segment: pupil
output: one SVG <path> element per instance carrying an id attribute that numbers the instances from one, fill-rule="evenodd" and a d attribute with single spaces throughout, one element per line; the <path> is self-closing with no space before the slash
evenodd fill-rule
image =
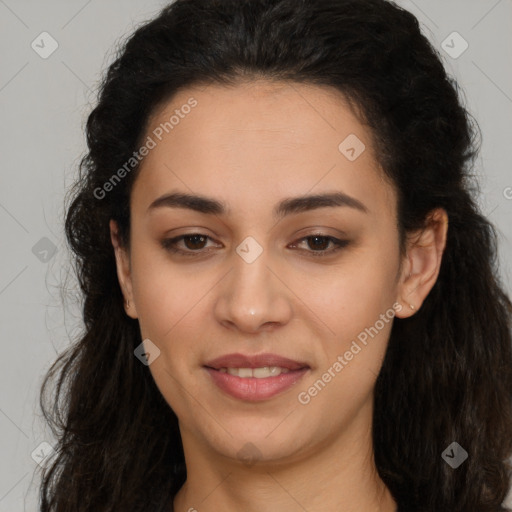
<path id="1" fill-rule="evenodd" d="M 197 243 L 198 244 L 204 243 L 204 237 L 200 235 L 191 235 L 185 238 L 187 239 L 184 240 L 188 241 L 192 240 L 192 242 L 191 244 L 187 244 L 187 246 L 191 245 L 194 247 L 187 247 L 192 249 L 196 248 L 196 249 L 201 247 L 196 247 Z"/>
<path id="2" fill-rule="evenodd" d="M 315 237 L 310 237 L 310 240 L 316 240 L 314 241 L 323 240 L 324 242 L 319 248 L 318 244 L 314 243 L 313 245 L 316 247 L 312 247 L 310 243 L 310 248 L 317 249 L 325 249 L 328 244 L 328 241 L 326 237 L 318 236 L 313 236 Z"/>

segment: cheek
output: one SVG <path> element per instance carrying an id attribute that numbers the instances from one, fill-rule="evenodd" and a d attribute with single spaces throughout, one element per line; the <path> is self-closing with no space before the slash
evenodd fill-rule
<path id="1" fill-rule="evenodd" d="M 390 249 L 389 257 L 377 257 L 367 251 L 355 254 L 343 262 L 340 266 L 313 278 L 303 280 L 297 292 L 334 333 L 354 335 L 360 330 L 372 324 L 393 305 L 396 299 L 397 285 L 395 277 L 398 269 L 398 260 L 394 259 Z"/>
<path id="2" fill-rule="evenodd" d="M 208 284 L 197 272 L 193 272 L 184 266 L 180 268 L 175 264 L 171 264 L 163 249 L 153 248 L 140 244 L 139 248 L 133 251 L 132 258 L 132 279 L 134 296 L 137 303 L 137 314 L 143 335 L 151 338 L 152 336 L 163 341 L 169 337 L 202 299 Z M 213 281 L 211 277 L 206 279 Z"/>
<path id="3" fill-rule="evenodd" d="M 340 425 L 350 421 L 367 402 L 372 391 L 384 357 L 394 317 L 394 308 L 393 282 L 383 267 L 378 268 L 374 265 L 367 268 L 360 262 L 360 273 L 350 272 L 327 290 L 332 302 L 324 301 L 324 321 L 335 334 L 320 336 L 316 352 L 319 364 L 311 378 L 297 390 L 299 403 L 306 408 L 311 429 L 318 427 L 316 418 L 328 418 L 327 422 L 323 421 L 322 429 L 337 431 Z"/>
<path id="4" fill-rule="evenodd" d="M 326 327 L 319 339 L 321 350 L 316 351 L 319 356 L 319 367 L 318 372 L 322 374 L 330 368 L 336 376 L 329 385 L 335 394 L 339 393 L 340 397 L 347 398 L 347 392 L 353 395 L 363 394 L 369 391 L 381 366 L 395 314 L 394 306 L 397 291 L 396 276 L 398 268 L 398 250 L 388 243 L 386 258 L 380 252 L 373 250 L 365 250 L 356 255 L 328 279 L 324 279 L 321 286 L 310 286 L 307 291 L 305 287 L 300 293 L 308 292 L 308 304 L 313 311 L 317 312 Z M 339 355 L 343 358 L 341 371 L 339 364 L 334 367 Z"/>
<path id="5" fill-rule="evenodd" d="M 150 364 L 149 369 L 158 388 L 169 405 L 180 418 L 185 418 L 194 404 L 190 397 L 199 395 L 195 381 L 191 376 L 193 364 L 200 359 L 198 338 L 204 337 L 206 317 L 204 307 L 205 291 L 209 290 L 215 281 L 210 277 L 201 279 L 179 271 L 177 267 L 162 260 L 161 256 L 153 257 L 150 253 L 141 251 L 133 256 L 132 277 L 134 294 L 137 305 L 137 311 L 142 339 L 149 338 L 160 350 L 159 356 Z M 211 281 L 212 285 L 207 286 L 206 279 Z"/>
<path id="6" fill-rule="evenodd" d="M 157 250 L 141 247 L 132 255 L 132 281 L 142 339 L 149 338 L 160 350 L 159 356 L 149 367 L 157 386 L 175 412 L 187 413 L 183 410 L 183 404 L 189 404 L 190 396 L 183 389 L 183 383 L 187 382 L 186 389 L 195 396 L 197 382 L 191 375 L 201 358 L 201 351 L 205 345 L 205 334 L 211 322 L 208 317 L 211 313 L 211 306 L 208 301 L 208 294 L 218 281 L 218 276 L 211 273 L 193 270 L 193 264 L 188 268 L 170 263 L 168 258 Z"/>

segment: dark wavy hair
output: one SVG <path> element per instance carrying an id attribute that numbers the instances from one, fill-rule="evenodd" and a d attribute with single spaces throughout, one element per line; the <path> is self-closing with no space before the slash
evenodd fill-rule
<path id="1" fill-rule="evenodd" d="M 439 277 L 420 310 L 410 318 L 394 320 L 387 351 L 375 388 L 373 430 L 374 452 L 377 470 L 401 509 L 408 511 L 501 512 L 511 478 L 512 430 L 512 305 L 499 280 L 496 230 L 477 208 L 473 170 L 481 139 L 477 123 L 462 104 L 456 81 L 447 75 L 438 52 L 421 32 L 416 16 L 386 0 L 176 0 L 150 21 L 137 28 L 121 46 L 101 84 L 98 101 L 87 121 L 88 152 L 80 162 L 79 175 L 67 198 L 65 229 L 83 297 L 84 330 L 76 341 L 59 356 L 45 376 L 39 397 L 43 413 L 58 441 L 53 460 L 44 470 L 40 491 L 41 512 L 165 511 L 186 479 L 186 469 L 177 418 L 157 388 L 149 370 L 134 357 L 134 348 L 142 342 L 138 321 L 126 316 L 110 238 L 109 219 L 117 220 L 123 245 L 129 246 L 129 199 L 138 166 L 100 200 L 96 193 L 140 146 L 151 114 L 178 91 L 189 86 L 215 84 L 229 86 L 259 78 L 334 87 L 348 99 L 361 122 L 370 127 L 380 165 L 398 193 L 398 227 L 403 251 L 406 234 L 425 226 L 429 212 L 440 206 L 449 214 L 449 229 Z M 454 471 L 440 455 L 455 440 L 470 454 L 467 460 Z M 48 383 L 57 380 L 48 397 Z"/>

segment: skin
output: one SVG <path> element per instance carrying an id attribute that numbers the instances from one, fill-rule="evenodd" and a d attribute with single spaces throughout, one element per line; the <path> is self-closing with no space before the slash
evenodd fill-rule
<path id="1" fill-rule="evenodd" d="M 120 286 L 129 305 L 126 314 L 139 320 L 142 339 L 150 338 L 161 353 L 148 367 L 159 389 L 179 420 L 189 478 L 174 500 L 175 511 L 300 511 L 317 512 L 396 511 L 396 504 L 375 469 L 371 434 L 373 390 L 385 353 L 392 323 L 387 322 L 329 383 L 306 404 L 299 403 L 298 394 L 308 390 L 351 346 L 352 341 L 397 303 L 396 316 L 403 318 L 415 314 L 436 281 L 446 240 L 447 218 L 443 210 L 434 211 L 424 230 L 408 238 L 406 254 L 399 253 L 395 189 L 384 177 L 373 151 L 370 130 L 359 122 L 338 91 L 325 87 L 260 80 L 229 87 L 215 86 L 182 90 L 151 116 L 147 136 L 193 96 L 199 103 L 145 157 L 131 194 L 131 246 L 122 248 L 114 220 L 110 224 Z M 310 369 L 296 385 L 275 397 L 256 403 L 231 398 L 215 386 L 203 366 L 207 360 L 232 352 L 251 354 L 270 352 L 307 363 Z M 285 198 L 340 191 L 364 203 L 367 213 L 349 206 L 327 207 L 291 214 L 279 220 L 272 217 L 273 206 Z M 170 191 L 206 196 L 225 202 L 230 211 L 225 215 L 205 214 L 182 208 L 147 208 L 155 199 Z M 197 232 L 211 238 L 202 241 L 182 239 L 177 247 L 197 254 L 190 257 L 169 253 L 160 243 L 165 239 Z M 367 148 L 352 162 L 337 147 L 349 134 L 356 134 Z M 235 250 L 250 235 L 262 247 L 262 254 L 249 264 Z M 344 248 L 323 257 L 314 257 L 318 247 L 327 254 L 335 247 L 325 239 L 306 239 L 316 234 L 350 241 Z M 249 463 L 241 457 L 244 451 L 250 454 Z"/>

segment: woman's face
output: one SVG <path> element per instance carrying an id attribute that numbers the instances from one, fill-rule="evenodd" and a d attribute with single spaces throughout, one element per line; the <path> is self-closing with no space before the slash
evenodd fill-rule
<path id="1" fill-rule="evenodd" d="M 384 357 L 394 314 L 402 310 L 402 275 L 410 270 L 406 264 L 400 267 L 395 193 L 378 166 L 367 127 L 360 124 L 338 92 L 324 87 L 261 81 L 229 88 L 213 86 L 183 90 L 153 116 L 144 140 L 148 149 L 131 195 L 131 246 L 125 260 L 118 255 L 118 271 L 125 295 L 132 302 L 126 313 L 138 320 L 150 359 L 149 369 L 163 395 L 178 417 L 186 454 L 198 446 L 203 452 L 246 460 L 264 459 L 282 463 L 299 459 L 338 442 L 360 443 L 367 439 L 372 410 L 372 391 Z"/>

